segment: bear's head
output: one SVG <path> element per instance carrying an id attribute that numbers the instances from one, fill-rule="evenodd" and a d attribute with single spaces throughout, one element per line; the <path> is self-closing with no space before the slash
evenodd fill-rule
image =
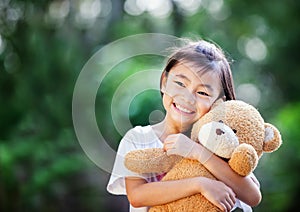
<path id="1" fill-rule="evenodd" d="M 231 101 L 220 102 L 216 103 L 208 113 L 206 114 L 197 122 L 193 126 L 191 134 L 191 139 L 200 143 L 215 154 L 221 157 L 229 160 L 229 164 L 234 171 L 243 176 L 247 175 L 255 169 L 259 159 L 264 152 L 272 152 L 278 149 L 282 142 L 280 133 L 276 127 L 268 123 L 265 123 L 260 113 L 252 106 L 242 101 L 236 100 L 229 100 Z"/>

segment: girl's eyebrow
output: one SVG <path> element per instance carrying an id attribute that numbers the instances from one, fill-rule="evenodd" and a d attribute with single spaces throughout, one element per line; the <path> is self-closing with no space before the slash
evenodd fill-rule
<path id="1" fill-rule="evenodd" d="M 213 91 L 214 90 L 211 85 L 207 84 L 198 84 L 199 87 L 204 87 L 211 91 Z M 189 78 L 182 74 L 177 74 L 176 77 L 178 77 L 188 81 L 191 82 L 191 80 Z"/>
<path id="2" fill-rule="evenodd" d="M 212 86 L 208 84 L 200 84 L 199 86 L 205 87 L 206 88 L 211 92 L 215 91 L 214 90 Z"/>
<path id="3" fill-rule="evenodd" d="M 182 74 L 178 74 L 175 76 L 186 80 L 190 82 L 192 81 L 189 79 L 189 78 Z"/>

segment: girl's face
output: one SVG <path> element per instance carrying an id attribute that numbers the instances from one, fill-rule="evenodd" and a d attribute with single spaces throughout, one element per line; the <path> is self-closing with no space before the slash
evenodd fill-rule
<path id="1" fill-rule="evenodd" d="M 208 112 L 211 106 L 221 94 L 221 84 L 218 75 L 215 73 L 210 71 L 204 72 L 197 72 L 196 68 L 192 68 L 186 64 L 180 63 L 172 68 L 169 73 L 168 76 L 163 78 L 162 88 L 163 96 L 163 104 L 166 111 L 166 119 L 169 125 L 176 127 L 184 128 L 188 128 L 201 117 Z"/>

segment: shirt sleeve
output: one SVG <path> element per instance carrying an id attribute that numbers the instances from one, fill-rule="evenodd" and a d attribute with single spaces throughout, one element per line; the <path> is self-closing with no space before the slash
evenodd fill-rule
<path id="1" fill-rule="evenodd" d="M 113 194 L 120 195 L 126 195 L 125 178 L 130 176 L 133 177 L 138 177 L 147 180 L 147 176 L 142 174 L 139 174 L 132 172 L 125 167 L 124 162 L 125 155 L 130 151 L 138 149 L 141 149 L 138 144 L 140 138 L 139 137 L 137 133 L 134 133 L 134 130 L 129 130 L 125 135 L 121 141 L 118 148 L 117 153 L 115 160 L 113 169 L 107 187 L 107 191 Z"/>

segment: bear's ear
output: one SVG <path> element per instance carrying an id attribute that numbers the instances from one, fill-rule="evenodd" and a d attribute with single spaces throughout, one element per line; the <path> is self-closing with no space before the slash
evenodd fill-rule
<path id="1" fill-rule="evenodd" d="M 263 150 L 265 152 L 272 152 L 278 149 L 282 143 L 282 141 L 281 136 L 279 131 L 276 127 L 271 124 L 267 123 L 265 123 L 265 136 Z"/>

